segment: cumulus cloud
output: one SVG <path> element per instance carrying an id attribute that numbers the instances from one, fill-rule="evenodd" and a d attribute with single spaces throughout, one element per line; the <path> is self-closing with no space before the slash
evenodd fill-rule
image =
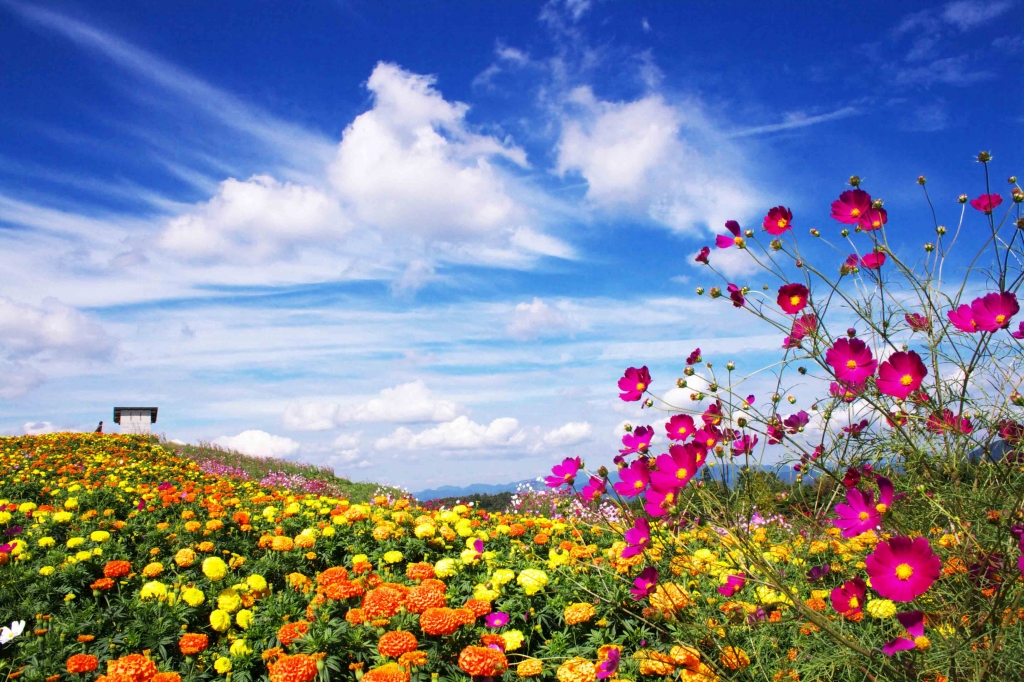
<path id="1" fill-rule="evenodd" d="M 25 395 L 44 383 L 45 379 L 42 374 L 30 366 L 16 362 L 0 362 L 0 399 L 9 400 Z"/>
<path id="2" fill-rule="evenodd" d="M 110 359 L 116 350 L 117 342 L 103 328 L 100 324 L 87 315 L 53 298 L 44 299 L 40 308 L 18 303 L 7 297 L 0 297 L 0 346 L 10 357 L 26 357 L 47 353 L 97 359 Z"/>
<path id="3" fill-rule="evenodd" d="M 309 403 L 293 403 L 287 406 L 283 416 L 283 422 L 285 427 L 292 430 L 309 431 L 321 431 L 336 428 L 339 405 L 335 403 L 325 403 L 311 402 Z"/>
<path id="4" fill-rule="evenodd" d="M 51 433 L 58 431 L 58 427 L 49 421 L 32 421 L 24 423 L 23 428 L 24 434 L 29 436 Z"/>
<path id="5" fill-rule="evenodd" d="M 462 411 L 456 402 L 435 396 L 421 379 L 389 388 L 383 389 L 377 397 L 364 402 L 344 405 L 333 402 L 295 402 L 287 407 L 283 416 L 284 425 L 289 429 L 311 431 L 329 430 L 343 424 L 353 422 L 390 422 L 394 423 L 439 422 L 454 419 Z"/>
<path id="6" fill-rule="evenodd" d="M 634 101 L 616 102 L 599 100 L 589 86 L 579 86 L 568 94 L 562 119 L 556 170 L 559 174 L 578 173 L 588 184 L 587 198 L 596 205 L 608 209 L 641 211 L 652 219 L 678 232 L 699 233 L 707 226 L 716 229 L 727 220 L 747 216 L 757 203 L 742 172 L 742 153 L 704 114 L 699 103 L 693 100 L 671 105 L 661 94 L 653 93 Z"/>
<path id="7" fill-rule="evenodd" d="M 423 431 L 417 434 L 405 427 L 398 428 L 390 435 L 376 440 L 375 447 L 379 450 L 422 450 L 427 449 L 450 450 L 465 450 L 487 448 L 504 448 L 523 444 L 527 435 L 520 429 L 518 420 L 511 418 L 498 418 L 486 425 L 475 423 L 464 415 L 453 420 Z"/>
<path id="8" fill-rule="evenodd" d="M 546 432 L 538 443 L 531 447 L 531 451 L 536 452 L 551 448 L 567 447 L 591 440 L 593 433 L 592 425 L 587 422 L 570 422 L 556 429 Z"/>
<path id="9" fill-rule="evenodd" d="M 288 438 L 274 435 L 261 430 L 246 430 L 234 436 L 225 436 L 217 438 L 212 441 L 214 445 L 233 450 L 255 457 L 283 457 L 293 454 L 298 451 L 300 444 Z"/>
<path id="10" fill-rule="evenodd" d="M 573 332 L 577 327 L 577 323 L 566 310 L 550 305 L 539 298 L 535 297 L 531 303 L 520 303 L 515 307 L 513 320 L 507 327 L 508 335 L 521 340 L 528 340 L 548 336 L 558 336 Z"/>

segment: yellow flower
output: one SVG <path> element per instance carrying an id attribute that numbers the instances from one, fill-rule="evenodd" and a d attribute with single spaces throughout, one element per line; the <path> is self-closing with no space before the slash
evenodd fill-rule
<path id="1" fill-rule="evenodd" d="M 160 575 L 165 570 L 161 562 L 151 562 L 144 567 L 142 571 L 143 576 L 149 578 L 154 578 Z"/>
<path id="2" fill-rule="evenodd" d="M 548 567 L 554 569 L 561 565 L 568 564 L 570 557 L 569 551 L 556 549 L 552 547 L 549 551 L 549 556 Z"/>
<path id="3" fill-rule="evenodd" d="M 77 547 L 81 545 L 85 542 L 84 538 L 78 537 L 69 538 L 66 544 L 67 547 L 72 549 Z"/>
<path id="4" fill-rule="evenodd" d="M 383 556 L 384 561 L 389 564 L 394 564 L 402 561 L 404 555 L 399 551 L 393 550 L 385 553 Z"/>
<path id="5" fill-rule="evenodd" d="M 414 533 L 416 537 L 421 539 L 434 537 L 436 530 L 435 525 L 428 523 L 424 523 L 416 526 L 414 530 Z"/>
<path id="6" fill-rule="evenodd" d="M 324 537 L 333 537 L 336 533 L 335 529 L 331 526 L 328 526 L 321 531 L 321 535 Z"/>
<path id="7" fill-rule="evenodd" d="M 546 573 L 540 570 L 534 569 L 526 569 L 521 571 L 517 579 L 517 583 L 524 588 L 524 592 L 528 595 L 534 595 L 542 589 L 548 584 L 548 577 Z"/>
<path id="8" fill-rule="evenodd" d="M 37 504 L 30 502 L 24 502 L 19 505 L 18 511 L 23 514 L 28 512 L 33 511 L 37 508 Z"/>
<path id="9" fill-rule="evenodd" d="M 231 616 L 227 612 L 218 609 L 211 612 L 209 620 L 212 628 L 218 632 L 225 632 L 231 627 Z"/>
<path id="10" fill-rule="evenodd" d="M 472 565 L 478 563 L 480 556 L 475 549 L 465 549 L 460 553 L 460 558 L 463 564 L 468 565 Z"/>
<path id="11" fill-rule="evenodd" d="M 223 560 L 218 557 L 209 557 L 203 561 L 202 567 L 202 571 L 207 578 L 214 582 L 221 580 L 226 576 L 227 570 L 227 566 Z"/>
<path id="12" fill-rule="evenodd" d="M 236 622 L 239 627 L 244 630 L 248 629 L 252 623 L 254 615 L 252 611 L 247 609 L 242 609 L 235 615 Z"/>
<path id="13" fill-rule="evenodd" d="M 233 588 L 228 588 L 221 591 L 218 596 L 217 603 L 218 609 L 231 613 L 237 610 L 241 607 L 241 599 L 237 591 Z"/>
<path id="14" fill-rule="evenodd" d="M 76 553 L 75 558 L 79 561 L 86 561 L 90 559 L 93 555 L 91 551 L 83 550 Z"/>
<path id="15" fill-rule="evenodd" d="M 520 648 L 524 640 L 524 636 L 522 632 L 518 630 L 511 630 L 500 634 L 505 642 L 505 651 L 514 651 Z"/>
<path id="16" fill-rule="evenodd" d="M 140 599 L 144 600 L 156 598 L 166 597 L 167 591 L 166 585 L 158 581 L 151 581 L 144 584 L 140 591 Z"/>
<path id="17" fill-rule="evenodd" d="M 515 574 L 512 570 L 506 569 L 497 569 L 490 578 L 490 582 L 495 585 L 504 585 L 510 582 L 515 578 Z"/>
<path id="18" fill-rule="evenodd" d="M 54 538 L 48 536 L 39 539 L 37 544 L 41 547 L 51 547 L 55 545 L 55 541 Z"/>
<path id="19" fill-rule="evenodd" d="M 595 682 L 597 669 L 593 662 L 577 657 L 575 657 L 562 663 L 555 674 L 559 682 Z"/>
<path id="20" fill-rule="evenodd" d="M 90 535 L 90 539 L 94 542 L 99 543 L 107 542 L 110 538 L 110 533 L 106 531 L 99 530 L 93 531 Z"/>
<path id="21" fill-rule="evenodd" d="M 871 617 L 878 619 L 885 619 L 893 617 L 896 613 L 897 609 L 894 603 L 887 599 L 872 599 L 866 604 L 865 609 Z"/>
<path id="22" fill-rule="evenodd" d="M 565 608 L 563 616 L 567 625 L 575 625 L 581 623 L 587 622 L 595 616 L 595 610 L 592 604 L 581 602 L 571 604 Z"/>
<path id="23" fill-rule="evenodd" d="M 76 509 L 78 506 L 78 502 L 77 498 L 68 498 L 64 503 L 65 509 L 70 510 Z"/>
<path id="24" fill-rule="evenodd" d="M 482 601 L 493 602 L 500 596 L 500 592 L 497 590 L 488 588 L 486 584 L 483 583 L 475 585 L 473 595 L 474 598 Z"/>
<path id="25" fill-rule="evenodd" d="M 44 576 L 48 576 L 53 574 L 55 571 L 55 567 L 48 565 L 40 568 L 39 573 Z"/>
<path id="26" fill-rule="evenodd" d="M 12 519 L 12 515 L 8 512 L 4 511 L 0 511 L 0 524 L 4 524 L 8 523 Z"/>
<path id="27" fill-rule="evenodd" d="M 205 595 L 203 591 L 193 587 L 185 589 L 181 594 L 181 599 L 187 603 L 190 607 L 197 607 L 205 602 Z"/>
<path id="28" fill-rule="evenodd" d="M 237 639 L 232 644 L 230 648 L 230 655 L 234 657 L 241 657 L 252 653 L 252 649 L 247 644 L 246 639 Z"/>
<path id="29" fill-rule="evenodd" d="M 230 658 L 222 657 L 217 659 L 214 663 L 214 667 L 217 673 L 221 674 L 225 674 L 231 671 L 232 667 L 232 663 Z"/>
<path id="30" fill-rule="evenodd" d="M 263 591 L 267 589 L 268 585 L 267 581 L 263 576 L 256 574 L 252 574 L 246 578 L 246 584 L 251 590 L 258 591 Z"/>
<path id="31" fill-rule="evenodd" d="M 59 523 L 66 523 L 72 520 L 73 514 L 67 511 L 60 511 L 53 514 L 53 521 Z"/>
<path id="32" fill-rule="evenodd" d="M 454 560 L 450 558 L 446 558 L 438 561 L 435 565 L 435 574 L 439 577 L 443 578 L 453 576 L 456 572 L 456 565 Z"/>
<path id="33" fill-rule="evenodd" d="M 369 558 L 366 554 L 358 554 L 351 557 L 352 564 L 364 563 L 368 562 Z"/>

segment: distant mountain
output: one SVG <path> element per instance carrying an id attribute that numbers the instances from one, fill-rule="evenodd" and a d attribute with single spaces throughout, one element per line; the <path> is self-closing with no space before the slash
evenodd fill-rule
<path id="1" fill-rule="evenodd" d="M 474 494 L 492 494 L 504 492 L 514 492 L 520 484 L 535 482 L 535 478 L 521 481 L 512 482 L 505 484 L 472 484 L 464 487 L 452 486 L 443 486 L 411 493 L 415 498 L 423 502 L 436 499 L 466 496 Z"/>

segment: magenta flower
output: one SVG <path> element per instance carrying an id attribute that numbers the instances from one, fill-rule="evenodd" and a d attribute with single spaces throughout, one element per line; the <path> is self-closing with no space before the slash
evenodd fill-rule
<path id="1" fill-rule="evenodd" d="M 755 435 L 744 434 L 741 438 L 734 440 L 731 446 L 731 450 L 734 457 L 752 453 L 754 448 L 758 442 L 757 436 Z"/>
<path id="2" fill-rule="evenodd" d="M 930 328 L 930 323 L 927 317 L 918 313 L 909 313 L 904 315 L 907 323 L 913 331 L 928 331 Z"/>
<path id="3" fill-rule="evenodd" d="M 709 264 L 710 247 L 704 246 L 695 258 L 695 262 L 701 263 L 706 265 Z"/>
<path id="4" fill-rule="evenodd" d="M 916 649 L 920 637 L 924 638 L 924 614 L 920 610 L 896 614 L 897 619 L 906 630 L 908 637 L 898 637 L 882 646 L 882 652 L 891 657 L 896 653 L 900 651 Z M 927 639 L 921 642 L 927 647 Z"/>
<path id="5" fill-rule="evenodd" d="M 867 588 L 866 584 L 860 577 L 856 577 L 851 580 L 847 581 L 841 586 L 833 589 L 830 596 L 833 608 L 842 615 L 853 615 L 862 612 Z"/>
<path id="6" fill-rule="evenodd" d="M 897 352 L 879 366 L 876 386 L 880 392 L 902 401 L 919 388 L 928 371 L 920 357 L 914 350 L 906 352 Z"/>
<path id="7" fill-rule="evenodd" d="M 683 414 L 677 414 L 670 418 L 666 426 L 668 438 L 674 440 L 685 440 L 695 433 L 695 422 L 691 416 Z"/>
<path id="8" fill-rule="evenodd" d="M 832 367 L 837 379 L 844 382 L 861 382 L 873 375 L 877 366 L 877 361 L 873 358 L 870 350 L 862 340 L 855 338 L 840 338 L 835 343 L 826 353 L 826 363 Z"/>
<path id="9" fill-rule="evenodd" d="M 706 426 L 716 426 L 721 423 L 723 417 L 723 413 L 720 401 L 710 404 L 707 409 L 702 413 L 701 418 L 703 422 Z"/>
<path id="10" fill-rule="evenodd" d="M 686 359 L 686 365 L 693 365 L 701 361 L 701 348 L 697 348 L 690 353 Z"/>
<path id="11" fill-rule="evenodd" d="M 649 524 L 646 519 L 640 518 L 636 518 L 633 527 L 624 533 L 624 539 L 628 545 L 621 553 L 622 558 L 630 558 L 639 555 L 646 549 L 650 542 L 650 529 Z"/>
<path id="12" fill-rule="evenodd" d="M 817 331 L 818 323 L 816 315 L 812 314 L 806 314 L 795 320 L 791 333 L 791 335 L 800 339 L 813 334 Z"/>
<path id="13" fill-rule="evenodd" d="M 847 504 L 836 504 L 834 510 L 839 517 L 832 522 L 834 526 L 841 529 L 844 537 L 851 538 L 879 526 L 883 514 L 889 509 L 894 497 L 894 491 L 891 481 L 880 475 L 877 479 L 879 490 L 879 501 L 875 505 L 873 493 L 869 490 L 865 491 L 855 488 L 847 490 Z"/>
<path id="14" fill-rule="evenodd" d="M 662 490 L 679 489 L 686 486 L 706 459 L 708 451 L 696 443 L 689 443 L 685 445 L 672 445 L 669 449 L 669 453 L 659 456 L 656 461 L 656 470 L 650 474 L 650 480 L 652 485 Z"/>
<path id="15" fill-rule="evenodd" d="M 673 509 L 678 499 L 678 488 L 661 488 L 653 487 L 648 488 L 645 495 L 644 509 L 651 517 L 660 517 L 665 515 Z"/>
<path id="16" fill-rule="evenodd" d="M 971 308 L 977 329 L 981 331 L 992 332 L 1009 327 L 1011 318 L 1021 310 L 1016 295 L 1011 292 L 997 293 L 993 292 L 974 300 L 971 304 Z"/>
<path id="17" fill-rule="evenodd" d="M 809 290 L 805 285 L 797 283 L 783 285 L 778 291 L 777 303 L 786 314 L 798 314 L 808 303 Z"/>
<path id="18" fill-rule="evenodd" d="M 781 427 L 770 423 L 766 428 L 767 443 L 770 445 L 776 445 L 781 444 L 785 435 L 786 431 Z"/>
<path id="19" fill-rule="evenodd" d="M 716 237 L 716 246 L 720 249 L 728 248 L 735 245 L 743 249 L 745 242 L 741 235 L 740 225 L 734 220 L 730 220 L 725 223 L 726 229 L 731 233 L 732 237 L 725 235 L 720 235 Z"/>
<path id="20" fill-rule="evenodd" d="M 721 433 L 715 428 L 711 426 L 707 426 L 697 431 L 694 438 L 695 442 L 709 449 L 713 448 L 721 439 Z"/>
<path id="21" fill-rule="evenodd" d="M 832 210 L 831 216 L 840 223 L 853 225 L 859 223 L 861 219 L 871 208 L 871 198 L 868 193 L 860 189 L 846 190 L 840 195 L 839 199 L 833 202 L 831 206 Z"/>
<path id="22" fill-rule="evenodd" d="M 653 428 L 649 426 L 636 427 L 632 432 L 625 434 L 622 438 L 622 442 L 625 447 L 619 451 L 623 456 L 635 453 L 645 454 L 648 451 L 654 432 Z"/>
<path id="23" fill-rule="evenodd" d="M 987 215 L 991 214 L 995 208 L 999 206 L 1002 202 L 1001 196 L 997 194 L 983 194 L 969 202 L 971 206 Z"/>
<path id="24" fill-rule="evenodd" d="M 1017 339 L 1024 339 L 1024 322 L 1020 322 L 1018 330 L 1019 331 L 1011 332 L 1011 336 Z"/>
<path id="25" fill-rule="evenodd" d="M 581 493 L 581 497 L 588 502 L 594 502 L 606 493 L 606 481 L 596 476 L 591 476 L 587 484 L 583 489 Z"/>
<path id="26" fill-rule="evenodd" d="M 655 591 L 659 576 L 657 569 L 653 567 L 647 567 L 641 571 L 639 575 L 634 581 L 634 587 L 630 589 L 634 599 L 641 599 L 651 594 Z"/>
<path id="27" fill-rule="evenodd" d="M 1024 535 L 1022 535 L 1019 542 L 1019 548 L 1021 555 L 1018 559 L 1018 567 L 1022 574 L 1022 577 L 1024 577 Z"/>
<path id="28" fill-rule="evenodd" d="M 627 468 L 620 470 L 619 474 L 620 478 L 620 482 L 614 484 L 615 491 L 624 497 L 634 497 L 638 495 L 646 488 L 649 483 L 649 468 L 646 459 L 640 458 L 635 461 Z"/>
<path id="29" fill-rule="evenodd" d="M 792 228 L 792 213 L 790 209 L 782 206 L 777 206 L 769 210 L 763 221 L 763 228 L 770 234 L 774 236 L 781 235 Z"/>
<path id="30" fill-rule="evenodd" d="M 744 587 L 746 582 L 744 574 L 729 574 L 726 579 L 726 584 L 717 588 L 717 591 L 725 597 L 732 597 Z"/>
<path id="31" fill-rule="evenodd" d="M 926 423 L 926 428 L 934 433 L 941 434 L 948 432 L 966 435 L 973 431 L 973 426 L 968 418 L 955 414 L 950 409 L 944 409 L 942 415 L 934 414 L 930 415 Z"/>
<path id="32" fill-rule="evenodd" d="M 565 458 L 560 464 L 556 465 L 552 468 L 552 476 L 547 476 L 545 480 L 547 487 L 556 488 L 564 484 L 570 486 L 574 483 L 576 475 L 583 465 L 579 457 L 574 458 Z"/>
<path id="33" fill-rule="evenodd" d="M 783 423 L 788 433 L 793 434 L 797 433 L 809 423 L 809 416 L 805 411 L 801 410 L 801 411 L 786 418 Z"/>
<path id="34" fill-rule="evenodd" d="M 908 602 L 925 593 L 940 576 L 942 562 L 940 558 L 933 552 L 926 538 L 919 537 L 912 540 L 906 537 L 896 537 L 886 542 L 879 543 L 872 554 L 867 556 L 865 560 L 867 572 L 871 579 L 873 589 L 883 597 L 894 601 Z"/>
<path id="35" fill-rule="evenodd" d="M 851 423 L 849 426 L 843 427 L 842 431 L 849 434 L 853 437 L 859 437 L 862 432 L 868 427 L 869 423 L 867 419 L 863 419 L 859 422 Z"/>
<path id="36" fill-rule="evenodd" d="M 739 308 L 745 306 L 745 298 L 741 288 L 732 283 L 729 283 L 727 289 L 729 293 L 729 297 L 735 307 Z"/>
<path id="37" fill-rule="evenodd" d="M 870 208 L 866 213 L 864 213 L 858 223 L 860 228 L 865 231 L 872 231 L 880 228 L 887 223 L 887 212 L 883 209 Z"/>
<path id="38" fill-rule="evenodd" d="M 964 304 L 953 310 L 948 311 L 947 315 L 949 319 L 956 328 L 967 333 L 975 333 L 979 331 L 977 322 L 975 319 L 975 313 L 970 305 Z"/>
<path id="39" fill-rule="evenodd" d="M 492 628 L 498 628 L 506 626 L 510 622 L 510 617 L 508 613 L 498 611 L 500 612 L 492 612 L 485 617 L 486 626 Z"/>
<path id="40" fill-rule="evenodd" d="M 618 669 L 621 659 L 621 652 L 616 648 L 609 649 L 605 659 L 599 663 L 596 678 L 603 679 L 614 676 Z"/>
<path id="41" fill-rule="evenodd" d="M 645 365 L 639 369 L 631 367 L 626 370 L 623 377 L 618 382 L 618 387 L 622 393 L 620 393 L 620 399 L 628 402 L 639 401 L 644 393 L 648 388 L 651 382 L 651 377 L 647 367 Z"/>
<path id="42" fill-rule="evenodd" d="M 886 254 L 879 252 L 872 252 L 867 254 L 860 259 L 860 266 L 871 270 L 879 270 L 886 260 Z"/>

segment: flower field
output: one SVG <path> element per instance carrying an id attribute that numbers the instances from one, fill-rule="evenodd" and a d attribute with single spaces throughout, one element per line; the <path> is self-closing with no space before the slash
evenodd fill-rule
<path id="1" fill-rule="evenodd" d="M 779 333 L 779 360 L 741 374 L 737 360 L 690 352 L 679 378 L 667 382 L 644 366 L 626 368 L 618 384 L 620 401 L 634 404 L 648 425 L 626 425 L 614 475 L 569 456 L 552 468 L 544 492 L 520 490 L 506 512 L 424 508 L 399 495 L 350 500 L 330 482 L 166 451 L 146 438 L 76 434 L 0 439 L 0 618 L 0 677 L 35 682 L 190 682 L 219 679 L 307 682 L 338 680 L 373 682 L 532 678 L 573 682 L 604 680 L 945 681 L 1021 679 L 1024 674 L 1024 377 L 1024 328 L 1016 293 L 1024 280 L 1024 193 L 1011 176 L 1010 206 L 996 219 L 1003 198 L 991 189 L 988 154 L 984 152 L 985 194 L 957 197 L 954 228 L 939 224 L 938 210 L 925 193 L 937 236 L 916 256 L 901 256 L 888 244 L 886 209 L 855 178 L 830 206 L 835 236 L 810 228 L 814 248 L 800 250 L 790 208 L 772 207 L 760 225 L 770 241 L 730 220 L 715 247 L 744 251 L 776 284 L 698 287 L 729 314 L 750 315 Z M 979 250 L 948 266 L 964 276 L 958 284 L 943 280 L 945 262 L 971 249 Z M 710 246 L 694 259 L 720 278 Z"/>

